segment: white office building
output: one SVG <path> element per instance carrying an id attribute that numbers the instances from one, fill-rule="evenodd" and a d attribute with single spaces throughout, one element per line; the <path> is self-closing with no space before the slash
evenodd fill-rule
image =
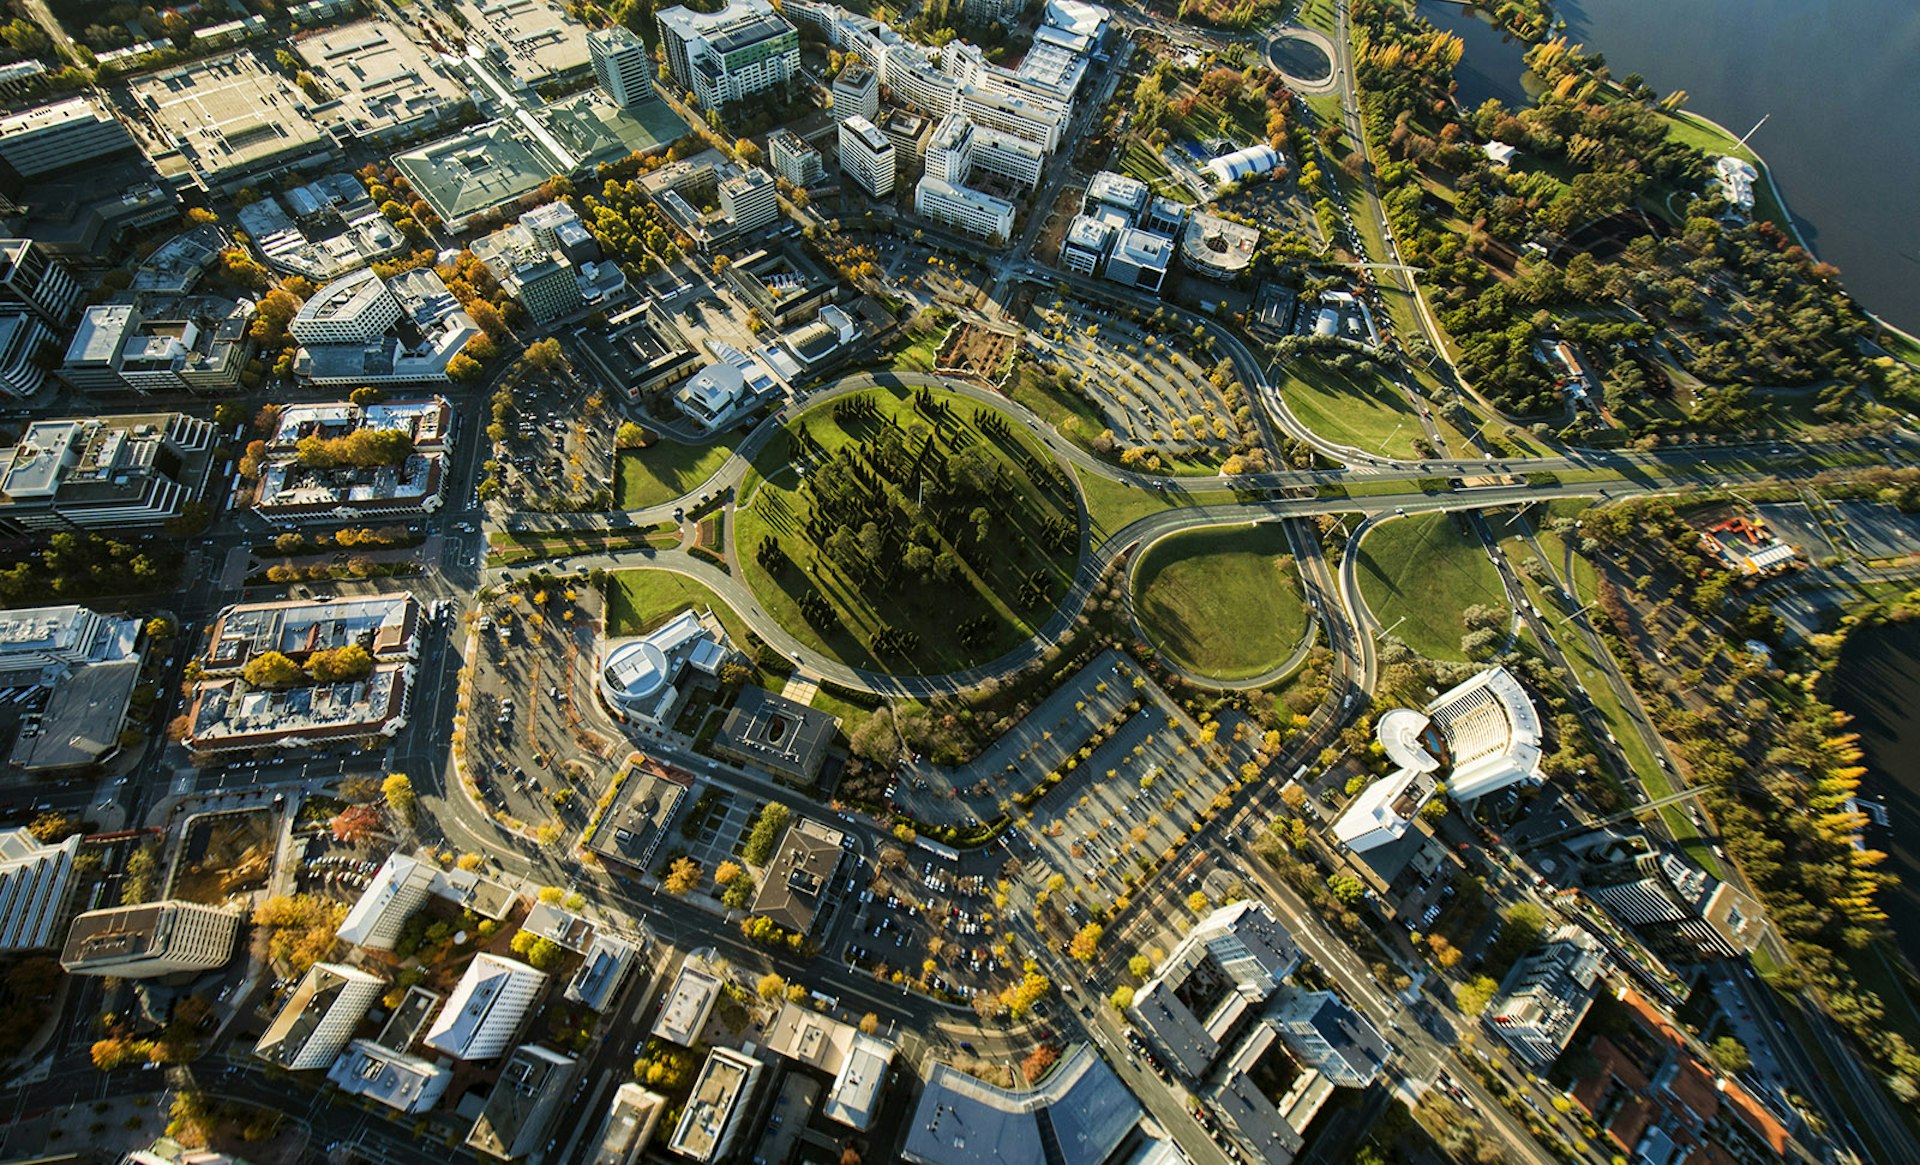
<path id="1" fill-rule="evenodd" d="M 236 913 L 190 902 L 170 900 L 86 912 L 75 919 L 59 961 L 69 974 L 151 979 L 180 972 L 210 970 L 224 965 L 232 955 L 241 920 Z"/>
<path id="2" fill-rule="evenodd" d="M 256 1045 L 254 1055 L 278 1067 L 293 1071 L 319 1069 L 331 1065 L 348 1043 L 356 1027 L 382 995 L 387 982 L 379 976 L 342 964 L 314 963 Z"/>
<path id="3" fill-rule="evenodd" d="M 380 278 L 370 270 L 361 270 L 328 284 L 310 297 L 288 325 L 289 333 L 303 345 L 363 342 L 379 336 L 401 319 L 403 312 L 400 303 Z"/>
<path id="4" fill-rule="evenodd" d="M 440 1063 L 389 1049 L 371 1040 L 356 1039 L 328 1071 L 328 1080 L 348 1095 L 365 1097 L 404 1114 L 425 1112 L 436 1106 L 454 1078 L 452 1069 Z"/>
<path id="5" fill-rule="evenodd" d="M 831 88 L 833 104 L 832 110 L 836 122 L 843 122 L 854 117 L 864 118 L 871 122 L 879 117 L 879 94 L 880 78 L 876 70 L 859 60 L 853 60 L 846 64 L 835 78 Z"/>
<path id="6" fill-rule="evenodd" d="M 768 135 L 768 155 L 776 175 L 794 185 L 804 188 L 823 181 L 825 176 L 824 166 L 819 152 L 792 131 L 782 128 Z"/>
<path id="7" fill-rule="evenodd" d="M 371 950 L 392 950 L 406 921 L 425 905 L 432 892 L 436 871 L 430 866 L 397 851 L 389 854 L 341 924 L 337 935 L 345 942 Z"/>
<path id="8" fill-rule="evenodd" d="M 673 77 L 683 86 L 694 91 L 705 108 L 719 109 L 761 94 L 771 94 L 776 101 L 785 101 L 800 70 L 798 34 L 767 0 L 734 0 L 718 12 L 702 13 L 678 6 L 657 13 L 661 48 Z"/>
<path id="9" fill-rule="evenodd" d="M 892 195 L 897 175 L 897 153 L 893 142 L 865 117 L 855 116 L 841 122 L 838 130 L 840 163 L 844 174 L 874 198 L 883 198 Z"/>
<path id="10" fill-rule="evenodd" d="M 0 953 L 10 954 L 48 948 L 57 944 L 60 925 L 65 919 L 72 888 L 73 861 L 81 841 L 78 833 L 55 845 L 43 845 L 25 828 L 0 831 Z"/>
<path id="11" fill-rule="evenodd" d="M 1300 952 L 1288 933 L 1258 901 L 1244 900 L 1217 909 L 1193 927 L 1154 975 L 1136 994 L 1129 1012 L 1140 1029 L 1162 1047 L 1187 1075 L 1199 1079 L 1232 1041 L 1232 1035 L 1278 988 L 1299 964 Z"/>
<path id="12" fill-rule="evenodd" d="M 1015 208 L 1009 201 L 928 175 L 920 180 L 915 191 L 915 211 L 924 217 L 994 243 L 1003 243 L 1010 237 L 1015 217 Z"/>
<path id="13" fill-rule="evenodd" d="M 478 1061 L 496 1058 L 512 1043 L 525 1016 L 542 991 L 548 976 L 520 961 L 483 953 L 474 958 L 424 1037 L 425 1045 L 458 1060 Z"/>
<path id="14" fill-rule="evenodd" d="M 734 224 L 735 230 L 744 235 L 774 227 L 781 218 L 776 184 L 768 173 L 757 167 L 750 167 L 741 172 L 722 179 L 718 184 L 718 199 L 723 214 Z"/>
<path id="15" fill-rule="evenodd" d="M 654 68 L 643 41 L 624 27 L 614 26 L 588 33 L 588 45 L 592 67 L 598 87 L 609 96 L 616 105 L 624 108 L 638 105 L 656 98 L 653 86 Z"/>

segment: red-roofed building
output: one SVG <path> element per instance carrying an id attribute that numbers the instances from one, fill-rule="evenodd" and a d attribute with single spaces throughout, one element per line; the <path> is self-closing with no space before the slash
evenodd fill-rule
<path id="1" fill-rule="evenodd" d="M 1627 1032 L 1594 1036 L 1588 1050 L 1597 1063 L 1596 1071 L 1574 1083 L 1569 1096 L 1595 1120 L 1622 1151 L 1653 1165 L 1753 1165 L 1785 1158 L 1792 1140 L 1783 1124 L 1755 1097 L 1734 1080 L 1722 1078 L 1693 1054 L 1684 1035 L 1663 1015 L 1630 989 L 1620 997 L 1632 1022 Z"/>

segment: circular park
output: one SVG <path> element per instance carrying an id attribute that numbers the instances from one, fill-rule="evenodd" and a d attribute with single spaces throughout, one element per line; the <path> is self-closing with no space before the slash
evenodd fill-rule
<path id="1" fill-rule="evenodd" d="M 1267 673 L 1285 662 L 1301 641 L 1309 626 L 1295 565 L 1284 529 L 1278 522 L 1197 529 L 1169 535 L 1146 548 L 1133 575 L 1133 609 L 1142 631 L 1162 657 L 1194 675 L 1225 681 L 1243 680 Z"/>
<path id="2" fill-rule="evenodd" d="M 1072 475 L 1014 419 L 991 405 L 939 389 L 877 388 L 823 402 L 797 415 L 756 455 L 736 508 L 734 538 L 742 576 L 765 611 L 813 651 L 851 666 L 900 674 L 945 674 L 990 661 L 1030 638 L 1045 624 L 1071 586 L 1083 552 L 1081 504 Z"/>

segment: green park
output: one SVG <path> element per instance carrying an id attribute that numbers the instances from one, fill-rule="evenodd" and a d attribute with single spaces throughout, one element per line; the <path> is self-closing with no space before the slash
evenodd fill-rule
<path id="1" fill-rule="evenodd" d="M 1306 611 L 1284 528 L 1277 522 L 1189 530 L 1160 539 L 1144 552 L 1134 574 L 1133 609 L 1144 633 L 1164 658 L 1195 674 L 1222 680 L 1246 679 L 1267 672 L 1284 662 L 1308 629 Z"/>

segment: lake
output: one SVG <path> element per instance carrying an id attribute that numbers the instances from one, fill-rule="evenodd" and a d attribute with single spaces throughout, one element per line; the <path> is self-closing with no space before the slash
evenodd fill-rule
<path id="1" fill-rule="evenodd" d="M 1844 4 L 1781 0 L 1566 0 L 1557 6 L 1571 41 L 1603 53 L 1615 78 L 1638 72 L 1661 94 L 1683 88 L 1690 95 L 1685 107 L 1743 135 L 1765 115 L 1768 119 L 1749 143 L 1765 158 L 1802 234 L 1819 257 L 1840 267 L 1848 289 L 1867 309 L 1910 331 L 1920 331 L 1920 216 L 1913 213 L 1920 180 L 1920 8 L 1910 0 L 1851 0 Z M 1461 99 L 1470 107 L 1492 96 L 1514 105 L 1526 100 L 1520 84 L 1525 47 L 1453 3 L 1420 0 L 1419 11 L 1437 25 L 1461 35 L 1466 50 L 1458 75 Z"/>
<path id="2" fill-rule="evenodd" d="M 1879 896 L 1902 949 L 1911 960 L 1920 963 L 1920 620 L 1858 630 L 1849 636 L 1836 673 L 1834 703 L 1854 718 L 1850 727 L 1859 733 L 1869 771 L 1860 791 L 1862 799 L 1884 799 L 1892 829 L 1868 828 L 1867 841 L 1890 855 L 1881 868 L 1899 875 L 1904 885 Z"/>

